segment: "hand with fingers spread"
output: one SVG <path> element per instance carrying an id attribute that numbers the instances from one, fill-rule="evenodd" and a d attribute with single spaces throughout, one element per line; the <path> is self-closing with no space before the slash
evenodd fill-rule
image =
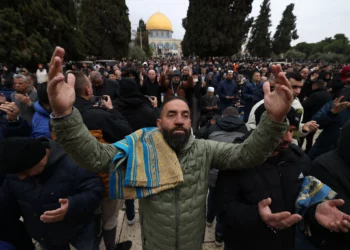
<path id="1" fill-rule="evenodd" d="M 6 119 L 10 122 L 15 121 L 16 121 L 19 114 L 19 110 L 17 106 L 14 102 L 5 102 L 5 103 L 0 105 L 0 110 L 6 113 L 7 115 Z"/>
<path id="2" fill-rule="evenodd" d="M 341 97 L 334 100 L 333 105 L 333 109 L 332 107 L 331 112 L 334 114 L 338 114 L 345 110 L 346 109 L 350 107 L 350 102 L 346 101 L 347 102 L 342 102 L 342 101 L 344 97 L 345 96 L 341 96 Z"/>
<path id="3" fill-rule="evenodd" d="M 75 92 L 74 88 L 75 84 L 75 77 L 72 73 L 67 75 L 67 82 L 65 82 L 64 76 L 62 72 L 62 64 L 65 52 L 63 48 L 56 47 L 51 59 L 49 72 L 48 75 L 49 80 L 47 90 L 50 102 L 53 112 L 54 116 L 65 116 L 71 114 L 73 105 L 75 101 Z"/>
<path id="4" fill-rule="evenodd" d="M 258 208 L 260 216 L 263 222 L 270 227 L 274 228 L 275 229 L 283 229 L 288 228 L 300 221 L 302 218 L 300 215 L 296 214 L 291 215 L 291 213 L 290 212 L 286 212 L 272 213 L 270 208 L 269 207 L 269 206 L 272 202 L 273 201 L 269 198 L 263 200 L 258 203 Z"/>
<path id="5" fill-rule="evenodd" d="M 2 93 L 0 93 L 0 104 L 2 104 L 6 102 L 6 96 Z"/>
<path id="6" fill-rule="evenodd" d="M 272 65 L 272 71 L 275 76 L 275 91 L 271 92 L 269 82 L 265 82 L 263 85 L 264 93 L 264 104 L 267 112 L 271 121 L 278 122 L 283 122 L 287 113 L 288 113 L 291 107 L 293 100 L 293 94 L 291 90 L 291 84 L 283 72 L 280 65 Z"/>
<path id="7" fill-rule="evenodd" d="M 67 215 L 69 204 L 69 200 L 67 199 L 59 199 L 59 203 L 61 204 L 61 207 L 55 210 L 48 211 L 44 212 L 44 214 L 40 216 L 40 220 L 44 222 L 45 223 L 52 223 L 62 221 L 65 217 L 66 213 Z"/>
<path id="8" fill-rule="evenodd" d="M 334 200 L 331 200 L 323 202 L 318 205 L 317 206 L 316 210 L 315 217 L 318 223 L 325 228 L 326 228 L 334 232 L 342 232 L 346 233 L 349 231 L 350 227 L 350 216 L 344 213 L 337 209 L 338 206 L 340 206 L 344 205 L 344 200 L 338 199 Z"/>

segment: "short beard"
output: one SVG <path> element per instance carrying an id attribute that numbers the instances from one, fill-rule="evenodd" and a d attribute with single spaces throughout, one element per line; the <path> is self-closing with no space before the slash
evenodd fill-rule
<path id="1" fill-rule="evenodd" d="M 171 131 L 164 129 L 162 131 L 163 137 L 164 139 L 171 148 L 177 153 L 179 153 L 185 146 L 188 142 L 190 137 L 190 131 L 185 129 L 186 128 L 181 127 L 185 133 L 183 134 L 174 134 L 175 129 L 179 129 L 179 127 L 176 127 L 170 130 Z"/>

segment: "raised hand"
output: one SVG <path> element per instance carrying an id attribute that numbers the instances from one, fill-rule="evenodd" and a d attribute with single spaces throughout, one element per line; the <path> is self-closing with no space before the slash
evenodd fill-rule
<path id="1" fill-rule="evenodd" d="M 270 208 L 269 207 L 269 206 L 272 202 L 273 201 L 269 198 L 263 200 L 258 203 L 258 208 L 260 216 L 263 222 L 267 225 L 273 228 L 278 229 L 283 229 L 288 228 L 300 221 L 302 218 L 300 215 L 296 214 L 291 215 L 291 213 L 289 212 L 272 213 Z"/>
<path id="2" fill-rule="evenodd" d="M 318 223 L 322 226 L 332 231 L 337 232 L 342 232 L 346 233 L 349 231 L 350 227 L 350 216 L 344 213 L 337 209 L 337 206 L 341 206 L 344 204 L 344 200 L 338 199 L 334 200 L 332 200 L 323 202 L 318 205 L 317 206 L 316 210 L 315 217 Z"/>
<path id="3" fill-rule="evenodd" d="M 73 74 L 68 74 L 67 79 L 67 84 L 65 81 L 64 76 L 62 72 L 62 64 L 65 52 L 63 48 L 56 47 L 51 59 L 49 72 L 48 77 L 49 80 L 47 89 L 48 95 L 53 112 L 54 116 L 62 116 L 69 115 L 72 111 L 73 104 L 75 101 L 75 92 L 74 88 L 75 82 L 75 78 Z"/>
<path id="4" fill-rule="evenodd" d="M 311 133 L 309 132 L 314 132 L 318 130 L 319 126 L 316 121 L 310 121 L 306 123 L 305 123 L 302 128 L 305 131 Z"/>
<path id="5" fill-rule="evenodd" d="M 286 77 L 282 70 L 280 65 L 273 65 L 272 68 L 273 73 L 275 76 L 275 91 L 271 92 L 269 82 L 265 82 L 263 85 L 264 93 L 264 104 L 267 112 L 271 121 L 278 122 L 283 122 L 287 113 L 288 113 L 291 107 L 293 100 L 293 95 L 291 89 L 291 84 Z"/>
<path id="6" fill-rule="evenodd" d="M 347 102 L 342 102 L 342 101 L 344 97 L 345 96 L 341 96 L 341 97 L 334 100 L 333 104 L 333 108 L 331 110 L 332 113 L 335 114 L 341 113 L 341 112 L 345 110 L 345 109 L 350 107 L 350 102 L 346 101 Z"/>
<path id="7" fill-rule="evenodd" d="M 7 115 L 6 119 L 9 121 L 13 121 L 17 120 L 17 118 L 19 114 L 19 110 L 17 106 L 14 102 L 5 102 L 5 103 L 0 105 L 0 110 L 6 113 Z"/>

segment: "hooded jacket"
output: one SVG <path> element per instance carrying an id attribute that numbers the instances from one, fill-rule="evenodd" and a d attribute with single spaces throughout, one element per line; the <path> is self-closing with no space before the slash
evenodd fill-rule
<path id="1" fill-rule="evenodd" d="M 42 143 L 46 145 L 50 150 L 50 155 L 42 173 L 35 177 L 19 180 L 18 175 L 8 175 L 3 185 L 3 193 L 14 196 L 19 204 L 26 228 L 31 237 L 40 242 L 44 242 L 48 245 L 62 245 L 62 243 L 67 242 L 76 236 L 76 232 L 83 226 L 93 220 L 93 215 L 94 211 L 99 205 L 101 201 L 103 193 L 103 187 L 98 176 L 87 171 L 75 164 L 61 146 L 60 146 L 53 141 L 42 137 Z M 66 197 L 69 201 L 68 211 L 63 221 L 55 223 L 44 223 L 40 220 L 40 216 L 46 211 L 53 210 L 60 208 L 60 204 L 58 200 Z"/>
<path id="2" fill-rule="evenodd" d="M 42 107 L 38 101 L 34 104 L 35 111 L 36 111 L 33 117 L 32 122 L 32 132 L 31 137 L 34 138 L 42 137 L 46 137 L 50 139 L 52 138 L 51 135 L 49 124 L 50 120 L 50 113 Z"/>

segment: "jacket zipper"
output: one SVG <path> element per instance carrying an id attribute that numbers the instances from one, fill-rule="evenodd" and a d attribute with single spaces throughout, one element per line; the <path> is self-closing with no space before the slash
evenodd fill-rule
<path id="1" fill-rule="evenodd" d="M 179 249 L 179 243 L 180 237 L 179 235 L 180 219 L 179 217 L 180 215 L 179 198 L 180 190 L 178 186 L 176 189 L 175 187 L 175 208 L 176 224 L 175 233 L 176 237 L 175 248 L 177 250 Z"/>

